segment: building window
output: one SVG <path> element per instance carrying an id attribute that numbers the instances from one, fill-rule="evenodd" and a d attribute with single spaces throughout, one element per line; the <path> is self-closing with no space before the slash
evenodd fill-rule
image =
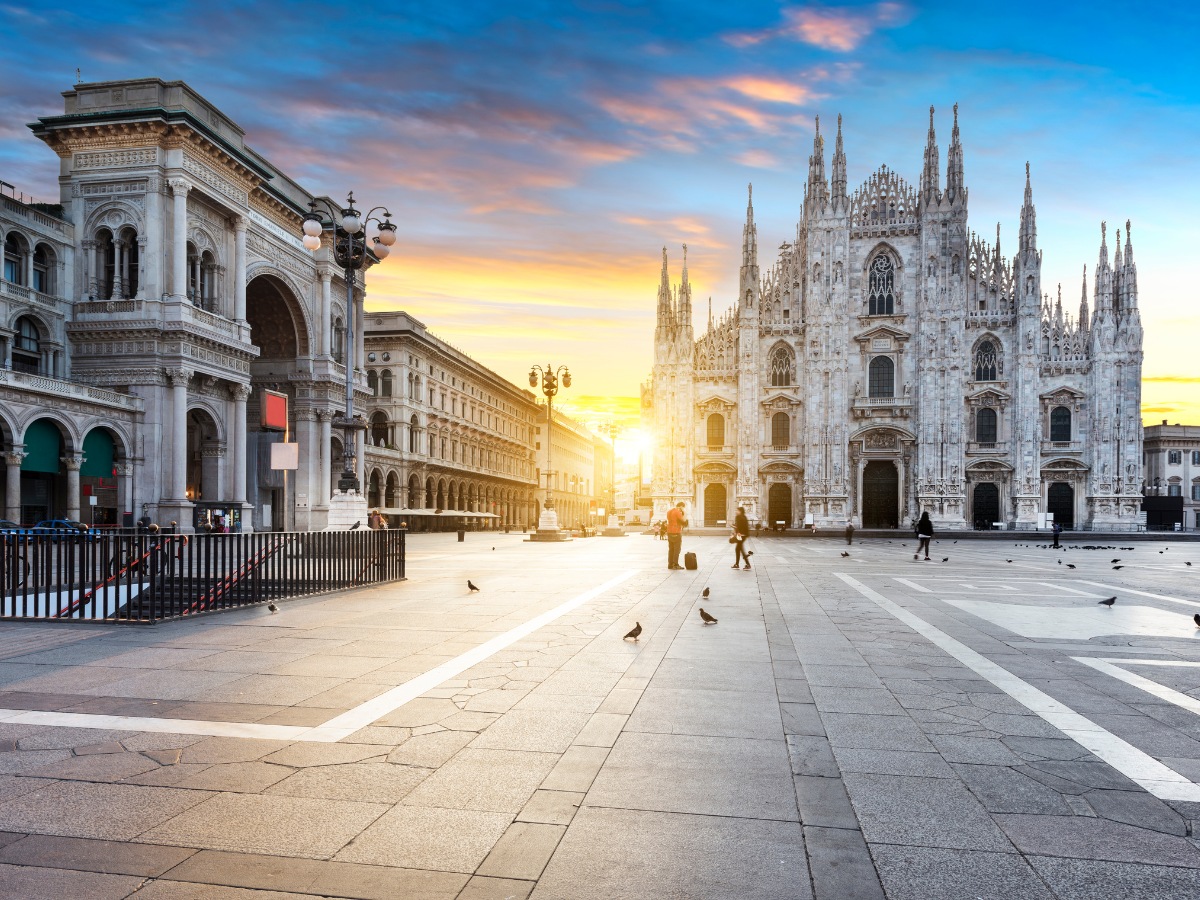
<path id="1" fill-rule="evenodd" d="M 1191 499 L 1194 501 L 1200 501 L 1200 483 L 1193 483 L 1191 486 Z"/>
<path id="2" fill-rule="evenodd" d="M 995 410 L 991 408 L 983 408 L 978 411 L 977 418 L 977 440 L 980 444 L 989 445 L 994 445 L 997 439 L 997 416 Z"/>
<path id="3" fill-rule="evenodd" d="M 894 264 L 886 254 L 881 253 L 875 257 L 870 266 L 869 275 L 869 315 L 891 315 L 894 311 Z"/>
<path id="4" fill-rule="evenodd" d="M 889 398 L 894 397 L 894 363 L 890 357 L 880 356 L 872 359 L 869 368 L 869 398 Z"/>
<path id="5" fill-rule="evenodd" d="M 1069 409 L 1059 406 L 1052 410 L 1050 416 L 1050 441 L 1055 442 L 1069 442 L 1071 438 L 1071 413 Z"/>
<path id="6" fill-rule="evenodd" d="M 24 261 L 27 251 L 27 247 L 19 236 L 15 233 L 10 233 L 6 238 L 4 244 L 4 280 L 15 284 L 24 285 Z"/>
<path id="7" fill-rule="evenodd" d="M 41 339 L 39 329 L 32 319 L 25 317 L 21 317 L 16 321 L 12 353 L 12 369 L 34 375 L 40 373 L 41 353 L 40 345 Z"/>
<path id="8" fill-rule="evenodd" d="M 1168 464 L 1173 465 L 1182 465 L 1182 451 L 1178 450 L 1170 450 L 1168 453 Z"/>
<path id="9" fill-rule="evenodd" d="M 1181 484 L 1170 484 L 1168 487 L 1168 496 L 1174 497 L 1178 497 L 1182 495 L 1182 488 Z"/>
<path id="10" fill-rule="evenodd" d="M 719 414 L 713 414 L 708 417 L 707 424 L 707 441 L 708 449 L 713 450 L 720 450 L 724 448 L 725 432 L 725 424 L 724 417 Z"/>
<path id="11" fill-rule="evenodd" d="M 393 376 L 391 371 L 386 369 L 381 373 L 380 380 L 380 390 L 383 397 L 392 397 Z"/>
<path id="12" fill-rule="evenodd" d="M 415 414 L 410 418 L 409 429 L 409 452 L 414 453 L 418 453 L 418 440 L 419 424 L 417 416 Z"/>
<path id="13" fill-rule="evenodd" d="M 1200 451 L 1191 451 L 1191 465 L 1200 465 Z"/>
<path id="14" fill-rule="evenodd" d="M 55 263 L 53 252 L 44 244 L 39 244 L 35 249 L 33 256 L 33 289 L 43 294 L 52 294 L 54 290 L 52 275 Z"/>
<path id="15" fill-rule="evenodd" d="M 794 374 L 794 361 L 790 350 L 784 346 L 778 346 L 772 352 L 770 358 L 771 386 L 789 386 L 793 384 Z"/>
<path id="16" fill-rule="evenodd" d="M 772 448 L 777 451 L 786 450 L 790 447 L 790 418 L 788 414 L 779 412 L 773 415 L 771 424 L 772 440 Z"/>
<path id="17" fill-rule="evenodd" d="M 978 345 L 975 356 L 975 381 L 993 381 L 997 379 L 997 356 L 996 347 L 991 340 L 985 340 Z"/>
<path id="18" fill-rule="evenodd" d="M 373 396 L 378 396 L 378 373 L 374 370 L 368 370 L 367 379 L 368 388 Z"/>

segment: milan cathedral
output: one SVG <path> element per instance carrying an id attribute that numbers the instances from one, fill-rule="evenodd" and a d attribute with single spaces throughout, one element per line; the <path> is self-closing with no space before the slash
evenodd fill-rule
<path id="1" fill-rule="evenodd" d="M 1130 227 L 1116 231 L 1112 253 L 1103 222 L 1090 304 L 1086 266 L 1077 316 L 1064 312 L 1062 296 L 1044 293 L 1028 164 L 1016 251 L 1011 259 L 1001 254 L 999 225 L 994 245 L 968 228 L 968 199 L 956 107 L 943 186 L 932 108 L 923 165 L 916 188 L 884 166 L 850 193 L 840 119 L 829 179 L 819 119 L 795 241 L 783 244 L 771 268 L 760 272 L 751 193 L 744 226 L 738 299 L 726 315 L 713 319 L 696 339 L 685 246 L 681 280 L 673 286 L 664 248 L 651 379 L 643 387 L 643 415 L 655 432 L 652 488 L 656 518 L 682 499 L 689 505 L 694 525 L 731 523 L 736 506 L 767 527 L 902 527 L 926 509 L 939 529 L 1035 527 L 1047 512 L 1066 528 L 1132 529 L 1140 512 L 1142 477 L 1141 377 L 1142 337 Z"/>

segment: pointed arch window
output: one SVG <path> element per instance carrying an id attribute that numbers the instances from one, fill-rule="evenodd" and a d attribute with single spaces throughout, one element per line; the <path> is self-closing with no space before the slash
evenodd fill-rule
<path id="1" fill-rule="evenodd" d="M 869 398 L 889 398 L 894 397 L 895 367 L 892 359 L 885 356 L 880 356 L 872 359 L 869 368 Z"/>
<path id="2" fill-rule="evenodd" d="M 998 348 L 991 340 L 984 340 L 977 346 L 974 361 L 975 381 L 993 381 L 997 379 L 998 373 Z"/>
<path id="3" fill-rule="evenodd" d="M 869 271 L 869 315 L 890 315 L 894 313 L 894 283 L 895 267 L 890 257 L 885 253 L 880 253 L 872 260 Z"/>
<path id="4" fill-rule="evenodd" d="M 775 348 L 771 353 L 770 360 L 771 386 L 790 386 L 794 383 L 795 369 L 794 357 L 787 347 L 782 345 Z"/>

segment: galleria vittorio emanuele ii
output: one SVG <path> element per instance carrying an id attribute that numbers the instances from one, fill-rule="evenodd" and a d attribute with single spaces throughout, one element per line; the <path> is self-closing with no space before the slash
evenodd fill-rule
<path id="1" fill-rule="evenodd" d="M 665 249 L 658 296 L 653 375 L 643 390 L 643 414 L 654 422 L 653 490 L 656 516 L 683 500 L 707 526 L 731 520 L 736 506 L 769 527 L 899 527 L 926 509 L 940 528 L 1033 527 L 1049 513 L 1066 528 L 1132 528 L 1140 511 L 1142 484 L 1141 370 L 1143 333 L 1138 310 L 1137 275 L 1129 223 L 1110 232 L 1098 222 L 1099 259 L 1064 300 L 1061 289 L 1044 284 L 1029 165 L 1014 251 L 1004 255 L 999 224 L 993 242 L 968 225 L 968 192 L 956 105 L 943 182 L 932 107 L 922 167 L 915 185 L 885 166 L 851 191 L 840 118 L 829 176 L 819 119 L 804 190 L 802 219 L 769 268 L 761 271 L 752 196 L 747 204 L 738 295 L 728 313 L 708 319 L 700 337 L 694 335 L 692 290 L 684 254 L 681 282 L 672 285 Z"/>

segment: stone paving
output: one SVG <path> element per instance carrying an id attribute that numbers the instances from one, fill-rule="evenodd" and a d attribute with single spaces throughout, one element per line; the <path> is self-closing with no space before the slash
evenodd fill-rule
<path id="1" fill-rule="evenodd" d="M 412 536 L 407 583 L 349 593 L 152 627 L 0 624 L 0 898 L 279 900 L 286 898 L 559 898 L 920 898 L 1177 898 L 1200 895 L 1200 671 L 1200 545 L 1095 537 L 1090 551 L 942 536 L 930 562 L 912 560 L 913 540 L 755 539 L 754 570 L 730 571 L 731 549 L 721 537 L 685 537 L 702 562 L 698 572 L 665 570 L 666 544 L 642 535 L 532 545 L 518 535 Z M 331 742 L 318 726 L 372 702 L 387 708 L 348 736 Z M 442 665 L 458 671 L 400 703 L 403 686 Z M 521 637 L 512 632 L 544 613 L 551 620 Z M 637 643 L 620 639 L 637 620 L 645 629 Z M 607 582 L 613 586 L 574 606 L 569 602 Z M 702 625 L 700 605 L 720 621 Z"/>

